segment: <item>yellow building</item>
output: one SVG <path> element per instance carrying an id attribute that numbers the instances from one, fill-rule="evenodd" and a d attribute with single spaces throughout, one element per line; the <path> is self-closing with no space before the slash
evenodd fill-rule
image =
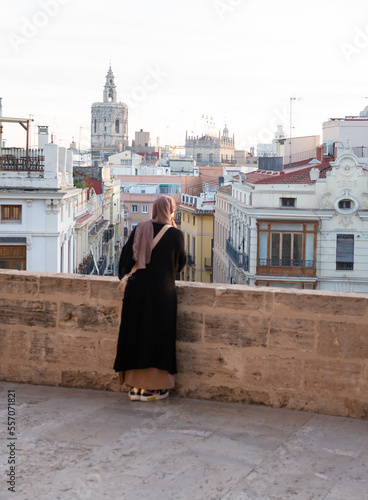
<path id="1" fill-rule="evenodd" d="M 182 194 L 182 202 L 180 206 L 181 216 L 181 229 L 184 235 L 184 239 L 188 262 L 181 274 L 181 279 L 185 281 L 191 281 L 208 283 L 213 282 L 213 227 L 214 215 L 215 193 L 203 193 L 199 196 L 193 196 L 186 194 Z"/>

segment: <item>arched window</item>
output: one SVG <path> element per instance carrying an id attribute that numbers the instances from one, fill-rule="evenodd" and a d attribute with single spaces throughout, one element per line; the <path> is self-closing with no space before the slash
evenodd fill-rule
<path id="1" fill-rule="evenodd" d="M 115 129 L 116 133 L 119 133 L 119 120 L 117 119 L 115 123 Z"/>
<path id="2" fill-rule="evenodd" d="M 108 101 L 111 102 L 112 102 L 113 98 L 113 90 L 111 89 L 109 89 L 108 96 Z"/>
<path id="3" fill-rule="evenodd" d="M 96 133 L 97 129 L 97 121 L 95 118 L 94 123 L 94 133 Z"/>

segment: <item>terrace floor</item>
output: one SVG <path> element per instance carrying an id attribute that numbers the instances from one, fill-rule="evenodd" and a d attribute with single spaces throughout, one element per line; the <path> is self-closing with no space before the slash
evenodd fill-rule
<path id="1" fill-rule="evenodd" d="M 197 500 L 290 499 L 363 500 L 368 498 L 368 421 L 252 406 L 171 397 L 164 401 L 145 403 L 128 401 L 128 394 L 56 387 L 36 386 L 0 382 L 0 420 L 6 423 L 8 410 L 8 390 L 15 391 L 16 445 L 16 495 L 12 496 L 8 489 L 6 471 L 11 441 L 6 426 L 1 425 L 0 499 L 124 499 Z"/>

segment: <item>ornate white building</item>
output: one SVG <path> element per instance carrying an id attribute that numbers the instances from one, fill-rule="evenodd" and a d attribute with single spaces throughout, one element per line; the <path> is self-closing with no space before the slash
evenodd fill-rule
<path id="1" fill-rule="evenodd" d="M 368 165 L 360 161 L 349 147 L 333 162 L 317 162 L 284 172 L 259 171 L 243 175 L 232 187 L 232 193 L 229 203 L 229 235 L 226 246 L 229 266 L 228 282 L 264 286 L 289 287 L 337 291 L 368 292 Z M 223 216 L 218 212 L 220 207 L 216 207 L 215 229 Z M 224 278 L 215 271 L 215 277 Z"/>
<path id="2" fill-rule="evenodd" d="M 226 164 L 235 164 L 235 142 L 234 135 L 230 138 L 228 129 L 225 125 L 225 127 L 221 136 L 220 131 L 218 137 L 208 134 L 203 135 L 202 137 L 196 136 L 189 136 L 186 133 L 185 151 L 186 157 L 191 158 L 197 162 L 197 164 L 215 165 Z"/>
<path id="3" fill-rule="evenodd" d="M 103 159 L 109 155 L 123 151 L 128 144 L 128 108 L 126 104 L 117 101 L 117 92 L 114 79 L 114 75 L 110 65 L 106 78 L 103 94 L 103 102 L 94 103 L 91 108 L 91 143 L 92 157 L 94 160 Z"/>

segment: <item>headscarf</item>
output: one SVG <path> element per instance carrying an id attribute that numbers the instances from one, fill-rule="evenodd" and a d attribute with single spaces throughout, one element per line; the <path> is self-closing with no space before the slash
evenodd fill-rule
<path id="1" fill-rule="evenodd" d="M 174 220 L 176 209 L 176 202 L 171 196 L 163 195 L 156 199 L 153 205 L 152 215 L 152 219 L 139 223 L 136 228 L 133 244 L 133 257 L 138 265 L 138 269 L 145 269 L 147 264 L 150 263 L 153 244 L 154 233 L 153 226 L 153 222 L 161 224 L 169 224 L 176 228 Z"/>

